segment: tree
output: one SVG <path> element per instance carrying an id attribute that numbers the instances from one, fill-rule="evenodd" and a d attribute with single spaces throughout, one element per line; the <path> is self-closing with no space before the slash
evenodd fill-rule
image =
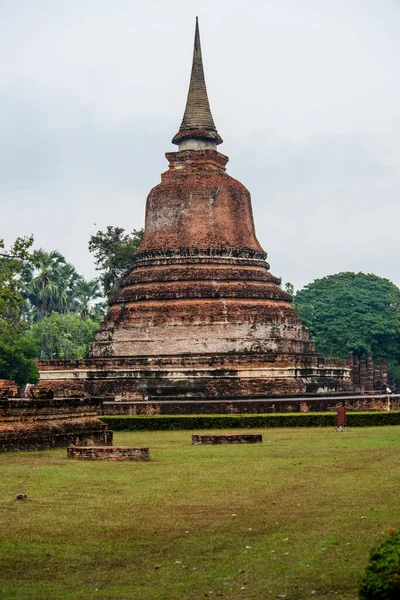
<path id="1" fill-rule="evenodd" d="M 303 322 L 308 326 L 315 338 L 317 351 L 325 356 L 345 357 L 349 350 L 359 355 L 371 350 L 377 358 L 387 358 L 398 364 L 400 360 L 400 289 L 387 279 L 371 274 L 344 272 L 315 280 L 296 293 L 294 300 L 294 306 Z"/>
<path id="2" fill-rule="evenodd" d="M 29 251 L 33 243 L 33 237 L 26 238 L 18 238 L 8 252 L 5 248 L 4 241 L 0 239 L 0 378 L 13 379 L 20 385 L 28 382 L 35 383 L 38 379 L 38 373 L 33 360 L 36 352 L 35 343 L 26 336 L 27 325 L 21 317 L 25 307 L 25 302 L 19 291 L 19 279 L 26 265 L 33 259 Z"/>
<path id="3" fill-rule="evenodd" d="M 73 304 L 74 312 L 76 312 L 83 318 L 91 317 L 94 321 L 100 321 L 104 315 L 105 304 L 102 302 L 95 302 L 102 297 L 102 293 L 98 281 L 94 280 L 87 281 L 83 278 L 79 278 L 74 285 L 73 294 Z"/>
<path id="4" fill-rule="evenodd" d="M 23 385 L 27 383 L 36 383 L 39 377 L 37 369 L 34 362 L 37 352 L 37 348 L 33 339 L 21 329 L 17 329 L 1 320 L 0 321 L 0 379 L 8 379 L 13 380 L 19 385 Z"/>
<path id="5" fill-rule="evenodd" d="M 41 249 L 34 251 L 31 262 L 24 269 L 21 282 L 22 294 L 28 301 L 30 309 L 29 316 L 31 321 L 38 321 L 46 317 L 53 311 L 65 313 L 72 309 L 74 298 L 74 288 L 79 276 L 74 267 L 65 260 L 64 256 L 57 251 L 47 252 Z"/>
<path id="6" fill-rule="evenodd" d="M 54 311 L 42 320 L 32 325 L 30 332 L 30 339 L 39 347 L 39 352 L 37 358 L 44 359 L 82 359 L 88 356 L 88 347 L 93 338 L 95 331 L 99 328 L 99 323 L 94 321 L 89 317 L 82 319 L 78 314 L 74 313 L 61 314 Z"/>
<path id="7" fill-rule="evenodd" d="M 138 248 L 143 238 L 143 229 L 138 231 L 134 229 L 132 232 L 127 234 L 124 229 L 119 227 L 108 226 L 105 232 L 99 231 L 89 239 L 89 251 L 94 254 L 95 260 L 96 268 L 100 273 L 99 280 L 103 288 L 105 296 L 110 297 L 113 292 L 115 292 L 122 278 L 128 274 L 132 265 L 133 255 Z"/>
<path id="8" fill-rule="evenodd" d="M 101 296 L 98 281 L 85 281 L 58 251 L 47 252 L 42 249 L 29 253 L 34 238 L 22 239 L 17 240 L 8 252 L 4 251 L 4 243 L 0 239 L 0 378 L 14 379 L 19 384 L 37 382 L 38 374 L 33 358 L 49 359 L 54 358 L 68 359 L 73 358 L 79 359 L 88 356 L 88 347 L 104 313 L 104 304 L 97 301 Z M 29 332 L 29 323 L 34 322 Z"/>
<path id="9" fill-rule="evenodd" d="M 293 298 L 295 292 L 293 283 L 287 282 L 281 287 L 283 287 L 284 291 L 288 294 Z"/>
<path id="10" fill-rule="evenodd" d="M 32 322 L 37 322 L 47 317 L 53 312 L 65 314 L 71 312 L 77 313 L 83 318 L 90 316 L 99 321 L 104 314 L 104 303 L 96 302 L 102 296 L 99 284 L 94 280 L 87 281 L 79 275 L 74 267 L 68 263 L 62 254 L 57 251 L 48 252 L 41 249 L 33 252 L 32 262 L 26 265 L 22 273 L 20 282 L 22 295 L 27 299 L 27 319 Z"/>

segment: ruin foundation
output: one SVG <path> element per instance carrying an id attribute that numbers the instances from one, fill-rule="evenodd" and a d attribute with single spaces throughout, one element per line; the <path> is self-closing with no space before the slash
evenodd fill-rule
<path id="1" fill-rule="evenodd" d="M 153 400 L 148 402 L 114 401 L 106 398 L 101 407 L 101 415 L 145 415 L 149 416 L 157 415 L 192 414 L 249 414 L 306 412 L 335 412 L 338 406 L 342 405 L 343 401 L 337 395 L 333 394 L 328 397 L 321 396 L 307 397 L 283 398 L 228 400 L 203 401 L 199 400 Z M 374 394 L 366 396 L 347 395 L 343 397 L 346 409 L 350 411 L 373 411 L 400 410 L 400 395 L 386 395 Z"/>
<path id="2" fill-rule="evenodd" d="M 82 445 L 90 444 L 107 445 L 112 444 L 112 431 L 108 430 L 106 425 L 97 417 L 101 400 L 97 399 L 87 399 L 70 398 L 64 399 L 31 400 L 27 399 L 8 399 L 0 400 L 0 452 L 4 452 L 24 450 L 37 450 L 67 446 L 71 444 Z"/>
<path id="3" fill-rule="evenodd" d="M 104 446 L 71 446 L 67 448 L 67 454 L 68 458 L 84 460 L 93 460 L 120 461 L 149 461 L 149 449 L 145 447 Z"/>
<path id="4" fill-rule="evenodd" d="M 197 434 L 192 436 L 192 444 L 197 445 L 203 444 L 206 445 L 237 444 L 247 444 L 262 443 L 262 434 Z"/>

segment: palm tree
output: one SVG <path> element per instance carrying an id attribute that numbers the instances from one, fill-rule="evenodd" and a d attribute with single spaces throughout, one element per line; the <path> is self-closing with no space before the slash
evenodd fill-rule
<path id="1" fill-rule="evenodd" d="M 34 260 L 33 265 L 27 265 L 22 276 L 22 294 L 29 302 L 31 310 L 30 309 L 32 321 L 38 321 L 49 315 L 53 311 L 62 313 L 69 312 L 73 301 L 73 290 L 79 276 L 74 267 L 66 261 L 62 254 L 57 251 L 46 252 L 40 248 L 33 253 Z"/>
<path id="2" fill-rule="evenodd" d="M 97 321 L 100 314 L 104 313 L 103 304 L 94 302 L 102 297 L 101 289 L 97 280 L 86 280 L 83 278 L 79 278 L 75 283 L 73 292 L 74 292 L 75 311 L 79 313 L 82 318 L 95 317 Z M 102 309 L 100 313 L 97 309 L 101 304 Z"/>

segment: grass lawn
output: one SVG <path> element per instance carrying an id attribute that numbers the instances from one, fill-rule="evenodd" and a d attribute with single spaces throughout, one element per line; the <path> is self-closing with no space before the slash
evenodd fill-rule
<path id="1" fill-rule="evenodd" d="M 151 463 L 78 462 L 66 459 L 66 449 L 0 455 L 0 598 L 25 600 L 188 599 L 303 599 L 307 598 L 356 600 L 359 578 L 368 560 L 369 550 L 390 529 L 400 527 L 400 427 L 355 428 L 341 434 L 327 428 L 250 430 L 263 433 L 263 445 L 191 446 L 191 431 L 115 433 L 115 445 L 149 445 Z M 15 501 L 16 493 L 27 493 L 27 501 Z"/>

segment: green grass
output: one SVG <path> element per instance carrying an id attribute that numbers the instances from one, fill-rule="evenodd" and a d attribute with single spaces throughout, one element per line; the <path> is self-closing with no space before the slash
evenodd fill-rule
<path id="1" fill-rule="evenodd" d="M 400 526 L 400 427 L 358 428 L 339 433 L 327 428 L 251 430 L 263 433 L 263 445 L 240 446 L 192 446 L 190 431 L 136 432 L 116 433 L 115 444 L 150 446 L 151 463 L 78 462 L 67 459 L 65 450 L 0 454 L 0 598 L 24 600 L 126 600 L 193 600 L 202 598 L 301 600 L 307 598 L 356 600 L 359 579 L 367 563 L 370 547 L 382 539 L 382 533 Z M 23 491 L 29 496 L 27 501 L 16 501 L 14 496 Z"/>

